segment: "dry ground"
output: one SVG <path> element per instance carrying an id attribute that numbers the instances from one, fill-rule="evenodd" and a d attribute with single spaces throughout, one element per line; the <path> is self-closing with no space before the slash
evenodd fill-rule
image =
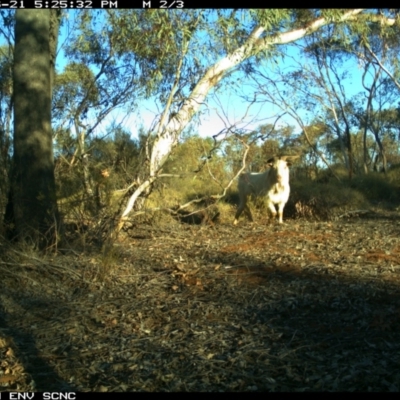
<path id="1" fill-rule="evenodd" d="M 139 226 L 125 234 L 111 254 L 103 255 L 100 250 L 81 252 L 69 250 L 63 255 L 43 258 L 4 247 L 0 265 L 0 390 L 45 391 L 386 391 L 400 391 L 400 215 L 381 211 L 331 222 L 311 222 L 303 220 L 287 220 L 283 226 L 241 221 L 238 227 L 225 224 L 210 226 L 171 225 L 162 227 Z"/>

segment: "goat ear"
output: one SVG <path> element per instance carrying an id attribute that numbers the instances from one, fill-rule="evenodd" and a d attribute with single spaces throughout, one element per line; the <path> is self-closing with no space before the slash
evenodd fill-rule
<path id="1" fill-rule="evenodd" d="M 299 155 L 289 156 L 291 155 L 285 155 L 281 156 L 278 158 L 284 161 L 289 160 L 291 161 L 296 159 L 299 158 Z"/>

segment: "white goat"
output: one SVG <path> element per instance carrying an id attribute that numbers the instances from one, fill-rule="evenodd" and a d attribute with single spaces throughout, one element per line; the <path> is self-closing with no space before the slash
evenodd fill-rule
<path id="1" fill-rule="evenodd" d="M 239 177 L 238 185 L 239 197 L 239 205 L 235 216 L 234 225 L 238 224 L 238 218 L 244 210 L 250 220 L 253 221 L 252 215 L 247 203 L 248 196 L 266 196 L 267 200 L 267 205 L 274 218 L 276 215 L 275 203 L 278 205 L 278 209 L 279 223 L 283 223 L 283 210 L 285 205 L 288 200 L 290 191 L 289 180 L 289 167 L 292 163 L 286 160 L 298 158 L 297 156 L 282 156 L 269 159 L 267 163 L 270 168 L 261 173 L 242 173 Z"/>

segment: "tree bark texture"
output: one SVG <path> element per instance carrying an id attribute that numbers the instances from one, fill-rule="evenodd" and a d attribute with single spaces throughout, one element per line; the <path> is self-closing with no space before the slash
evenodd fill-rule
<path id="1" fill-rule="evenodd" d="M 51 103 L 56 41 L 54 34 L 58 32 L 59 14 L 49 10 L 29 10 L 16 10 L 14 65 L 13 77 L 14 83 L 14 139 L 13 172 L 9 202 L 6 213 L 7 230 L 19 239 L 30 241 L 42 248 L 47 246 L 54 240 L 58 225 L 58 213 L 57 209 L 51 124 Z"/>

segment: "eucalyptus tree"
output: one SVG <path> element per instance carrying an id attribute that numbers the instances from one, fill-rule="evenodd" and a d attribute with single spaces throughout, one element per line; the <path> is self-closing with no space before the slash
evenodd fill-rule
<path id="1" fill-rule="evenodd" d="M 58 213 L 55 188 L 53 150 L 51 124 L 51 110 L 52 90 L 60 13 L 53 10 L 34 10 L 22 9 L 15 12 L 15 43 L 13 77 L 14 123 L 13 171 L 10 194 L 5 217 L 6 221 L 6 228 L 9 235 L 14 235 L 23 240 L 30 241 L 43 248 L 54 241 L 58 227 Z"/>
<path id="2" fill-rule="evenodd" d="M 375 169 L 377 169 L 377 162 L 379 159 L 382 164 L 382 171 L 386 173 L 387 167 L 387 161 L 386 152 L 383 140 L 384 135 L 392 133 L 393 129 L 397 125 L 399 116 L 397 110 L 400 86 L 398 81 L 400 77 L 398 58 L 399 45 L 398 32 L 392 30 L 386 31 L 384 36 L 380 35 L 375 29 L 360 38 L 352 52 L 359 58 L 359 64 L 362 69 L 362 85 L 365 91 L 363 94 L 365 105 L 359 104 L 356 116 L 358 122 L 363 131 L 363 161 L 365 173 L 368 173 L 368 167 L 370 156 L 370 150 L 366 146 L 368 133 L 372 133 L 378 148 L 378 152 L 373 163 Z"/>
<path id="3" fill-rule="evenodd" d="M 356 116 L 354 91 L 350 86 L 356 75 L 355 70 L 358 61 L 360 66 L 363 61 L 356 52 L 361 45 L 366 46 L 371 42 L 377 41 L 380 46 L 384 46 L 386 36 L 398 37 L 399 29 L 398 18 L 388 19 L 389 15 L 396 16 L 396 12 L 377 10 L 369 10 L 357 15 L 350 23 L 342 24 L 330 24 L 298 41 L 289 51 L 281 53 L 285 61 L 281 66 L 268 66 L 263 69 L 258 68 L 251 76 L 253 82 L 253 93 L 247 93 L 247 97 L 257 96 L 257 101 L 268 101 L 279 107 L 293 117 L 302 128 L 306 139 L 317 153 L 316 143 L 311 142 L 307 126 L 316 122 L 325 124 L 326 139 L 335 135 L 342 154 L 342 158 L 350 177 L 355 169 L 353 145 L 352 140 L 354 131 L 359 128 Z M 324 152 L 319 152 L 320 159 L 328 165 L 324 157 Z"/>
<path id="4" fill-rule="evenodd" d="M 352 125 L 351 117 L 352 105 L 349 99 L 350 96 L 345 87 L 348 72 L 344 65 L 344 61 L 346 61 L 346 54 L 343 53 L 341 41 L 337 46 L 337 40 L 330 37 L 326 40 L 318 40 L 313 42 L 307 46 L 306 50 L 315 60 L 317 68 L 316 75 L 309 71 L 317 83 L 325 93 L 326 103 L 324 101 L 325 115 L 330 117 L 325 120 L 330 126 L 331 130 L 336 133 L 350 179 L 354 171 L 354 160 L 352 139 L 351 135 Z"/>
<path id="5" fill-rule="evenodd" d="M 117 108 L 125 108 L 127 113 L 144 91 L 136 60 L 121 55 L 116 39 L 111 34 L 107 27 L 106 12 L 90 10 L 79 12 L 69 12 L 69 19 L 63 23 L 67 38 L 64 42 L 63 47 L 65 56 L 68 61 L 63 70 L 58 73 L 55 80 L 53 110 L 53 125 L 56 139 L 61 147 L 59 159 L 70 172 L 80 176 L 85 202 L 96 203 L 95 188 L 97 184 L 94 164 L 98 161 L 93 155 L 100 143 L 99 138 L 109 136 L 114 137 L 113 132 L 103 126 Z M 107 122 L 114 129 L 115 133 L 118 129 L 118 124 Z"/>
<path id="6" fill-rule="evenodd" d="M 57 75 L 55 81 L 53 105 L 53 126 L 57 137 L 60 132 L 73 131 L 76 139 L 73 153 L 69 157 L 65 154 L 61 159 L 65 161 L 71 169 L 81 160 L 83 175 L 83 184 L 86 195 L 89 197 L 93 195 L 92 187 L 89 170 L 89 165 L 85 145 L 88 127 L 85 123 L 85 118 L 87 118 L 88 110 L 95 106 L 99 101 L 99 92 L 96 83 L 95 75 L 87 65 L 80 63 L 70 62 L 65 68 L 63 72 Z"/>
<path id="7" fill-rule="evenodd" d="M 397 104 L 399 86 L 397 86 L 395 77 L 399 76 L 397 66 L 399 41 L 398 43 L 399 29 L 397 24 L 391 26 L 371 24 L 357 27 L 354 31 L 354 35 L 343 36 L 343 32 L 333 32 L 326 39 L 316 34 L 307 39 L 306 51 L 315 59 L 317 68 L 302 71 L 315 81 L 315 86 L 321 87 L 320 103 L 326 108 L 324 122 L 329 126 L 331 131 L 336 133 L 338 139 L 336 143 L 340 146 L 346 166 L 350 174 L 355 169 L 358 162 L 354 149 L 354 140 L 359 127 L 363 128 L 363 158 L 362 162 L 364 173 L 368 173 L 368 167 L 373 149 L 368 145 L 367 134 L 372 133 L 378 148 L 377 159 L 381 160 L 385 172 L 387 168 L 386 155 L 382 139 L 384 120 L 380 115 L 386 115 L 386 111 Z M 354 94 L 348 86 L 357 82 L 365 90 Z M 348 69 L 355 68 L 356 62 L 360 72 L 356 75 Z M 390 68 L 385 68 L 382 63 Z"/>

